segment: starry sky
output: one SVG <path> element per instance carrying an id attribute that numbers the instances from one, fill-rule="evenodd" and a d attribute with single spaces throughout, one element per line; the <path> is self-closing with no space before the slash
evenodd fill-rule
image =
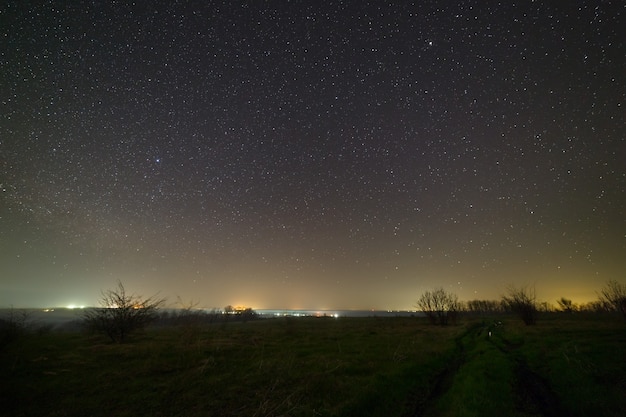
<path id="1" fill-rule="evenodd" d="M 535 285 L 538 299 L 553 302 L 562 295 L 579 302 L 593 300 L 607 279 L 623 280 L 626 269 L 626 89 L 625 4 L 620 1 L 298 1 L 96 2 L 6 1 L 0 8 L 0 306 L 33 307 L 97 304 L 101 289 L 114 288 L 118 279 L 132 292 L 216 307 L 243 305 L 258 309 L 412 309 L 422 291 L 441 286 L 464 299 L 498 299 L 510 285 Z"/>

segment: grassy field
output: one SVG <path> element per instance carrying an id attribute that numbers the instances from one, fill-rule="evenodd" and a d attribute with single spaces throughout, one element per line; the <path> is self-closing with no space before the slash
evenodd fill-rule
<path id="1" fill-rule="evenodd" d="M 26 335 L 0 350 L 0 414 L 15 416 L 423 416 L 621 416 L 626 408 L 626 322 L 596 318 L 566 318 L 556 315 L 540 320 L 537 326 L 527 328 L 512 318 L 489 320 L 467 320 L 456 326 L 436 327 L 419 318 L 284 318 L 232 323 L 152 329 L 137 335 L 124 344 L 112 344 L 101 338 L 78 333 L 52 333 Z"/>

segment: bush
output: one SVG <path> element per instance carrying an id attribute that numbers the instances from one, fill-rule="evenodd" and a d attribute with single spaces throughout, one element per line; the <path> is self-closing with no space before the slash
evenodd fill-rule
<path id="1" fill-rule="evenodd" d="M 433 324 L 446 325 L 450 323 L 455 323 L 461 308 L 457 295 L 452 293 L 447 292 L 442 288 L 437 288 L 432 291 L 427 291 L 421 295 L 417 302 L 417 307 L 422 310 Z"/>
<path id="2" fill-rule="evenodd" d="M 124 287 L 119 280 L 117 290 L 111 290 L 103 291 L 100 303 L 102 308 L 92 308 L 84 310 L 82 314 L 84 324 L 89 330 L 105 334 L 115 343 L 121 343 L 125 341 L 129 334 L 137 330 L 144 328 L 158 317 L 158 310 L 164 304 L 165 300 L 160 298 L 153 297 L 145 298 L 132 294 L 127 294 Z"/>
<path id="3" fill-rule="evenodd" d="M 626 285 L 613 280 L 609 280 L 599 294 L 599 300 L 604 309 L 608 311 L 619 312 L 626 318 Z"/>
<path id="4" fill-rule="evenodd" d="M 501 302 L 494 300 L 471 300 L 466 302 L 466 308 L 467 312 L 473 314 L 490 315 L 502 313 L 503 310 Z"/>
<path id="5" fill-rule="evenodd" d="M 523 320 L 526 325 L 533 325 L 536 323 L 537 313 L 537 306 L 535 292 L 534 288 L 524 287 L 518 288 L 514 287 L 510 287 L 508 291 L 508 295 L 502 297 L 503 304 L 511 311 L 517 314 Z"/>
<path id="6" fill-rule="evenodd" d="M 571 313 L 577 311 L 577 306 L 571 300 L 564 297 L 561 297 L 557 302 L 559 308 L 562 312 Z"/>

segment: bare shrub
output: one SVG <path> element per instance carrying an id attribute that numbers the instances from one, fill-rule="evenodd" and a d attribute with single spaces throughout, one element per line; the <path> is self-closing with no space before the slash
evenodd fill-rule
<path id="1" fill-rule="evenodd" d="M 601 303 L 604 309 L 608 311 L 619 312 L 626 318 L 626 285 L 618 282 L 614 280 L 610 280 L 598 294 L 600 303 Z"/>
<path id="2" fill-rule="evenodd" d="M 526 325 L 533 325 L 536 323 L 537 315 L 537 305 L 535 291 L 534 287 L 530 287 L 526 286 L 519 288 L 512 286 L 508 290 L 508 295 L 502 296 L 502 303 L 509 310 L 515 313 L 523 320 Z"/>
<path id="3" fill-rule="evenodd" d="M 118 280 L 117 289 L 104 291 L 100 301 L 101 307 L 86 309 L 82 312 L 83 322 L 88 329 L 106 335 L 115 343 L 121 343 L 125 341 L 129 334 L 137 330 L 144 328 L 158 317 L 158 310 L 164 304 L 165 300 L 154 296 L 146 298 L 133 294 L 127 294 L 123 284 Z"/>
<path id="4" fill-rule="evenodd" d="M 560 310 L 567 313 L 571 313 L 577 311 L 578 307 L 571 300 L 564 297 L 561 297 L 557 302 L 558 305 Z"/>
<path id="5" fill-rule="evenodd" d="M 466 306 L 467 312 L 474 314 L 479 314 L 483 315 L 492 314 L 498 314 L 503 312 L 502 304 L 498 301 L 494 300 L 471 300 L 466 302 Z"/>
<path id="6" fill-rule="evenodd" d="M 450 323 L 455 323 L 461 309 L 461 305 L 456 294 L 447 292 L 441 287 L 433 290 L 424 292 L 418 300 L 416 305 L 420 310 L 424 312 L 431 322 L 431 323 L 441 325 L 446 325 Z"/>

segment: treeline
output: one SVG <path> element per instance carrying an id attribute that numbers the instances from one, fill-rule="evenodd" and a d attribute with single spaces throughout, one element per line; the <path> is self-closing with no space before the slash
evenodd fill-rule
<path id="1" fill-rule="evenodd" d="M 556 300 L 556 305 L 546 301 L 540 301 L 536 303 L 537 310 L 542 313 L 557 312 L 573 313 L 577 312 L 598 313 L 609 313 L 618 311 L 613 305 L 597 301 L 592 301 L 584 303 L 573 303 L 572 300 L 563 297 L 560 299 Z M 461 302 L 461 311 L 466 313 L 477 314 L 485 314 L 508 313 L 513 312 L 511 306 L 502 300 L 470 300 Z"/>
<path id="2" fill-rule="evenodd" d="M 510 287 L 505 295 L 499 300 L 480 300 L 460 301 L 455 293 L 445 291 L 442 287 L 422 293 L 416 305 L 429 319 L 433 324 L 444 325 L 456 322 L 461 315 L 488 315 L 512 313 L 518 315 L 528 326 L 536 323 L 538 313 L 558 312 L 571 313 L 579 312 L 602 313 L 614 313 L 621 314 L 626 320 L 626 284 L 611 280 L 599 291 L 597 300 L 581 304 L 575 304 L 570 299 L 562 297 L 556 301 L 556 306 L 544 301 L 540 303 L 537 299 L 534 287 L 525 286 L 520 288 Z"/>

